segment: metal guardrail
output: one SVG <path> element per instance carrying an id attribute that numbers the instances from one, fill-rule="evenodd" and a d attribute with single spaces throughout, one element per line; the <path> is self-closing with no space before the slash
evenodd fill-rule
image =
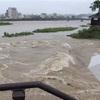
<path id="1" fill-rule="evenodd" d="M 34 82 L 30 82 L 16 83 L 4 84 L 0 84 L 0 91 L 9 91 L 9 90 L 13 91 L 12 96 L 13 100 L 25 100 L 25 89 L 34 88 L 39 88 L 49 93 L 51 93 L 51 94 L 56 96 L 64 100 L 78 100 L 74 98 L 56 89 L 50 86 L 38 81 Z"/>

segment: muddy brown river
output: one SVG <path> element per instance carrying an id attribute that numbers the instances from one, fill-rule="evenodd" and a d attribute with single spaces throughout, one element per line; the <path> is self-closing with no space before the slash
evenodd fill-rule
<path id="1" fill-rule="evenodd" d="M 100 41 L 98 40 L 79 40 L 68 37 L 66 35 L 77 31 L 78 29 L 73 31 L 67 32 L 48 33 L 42 34 L 44 33 L 38 33 L 32 36 L 8 38 L 0 38 L 0 83 L 7 83 L 22 82 L 39 81 L 43 82 L 60 90 L 80 100 L 98 100 L 100 91 L 100 84 L 96 79 L 93 74 L 89 71 L 88 66 L 90 59 L 93 55 L 98 54 L 100 53 Z M 19 28 L 25 29 L 23 28 L 29 29 L 29 31 L 31 31 L 33 26 L 35 27 L 33 30 L 37 28 L 40 26 L 39 28 L 51 26 L 53 27 L 60 26 L 72 25 L 77 27 L 82 24 L 87 24 L 88 22 L 89 21 L 79 22 L 75 21 L 67 22 L 63 21 L 59 22 L 54 22 L 50 21 L 52 22 L 30 22 L 30 26 L 28 26 L 27 26 L 26 22 L 14 22 L 13 28 L 11 29 L 9 25 L 8 28 L 4 26 L 4 29 L 9 32 L 14 31 L 14 26 L 18 26 L 15 32 L 17 32 Z M 56 100 L 60 100 L 60 99 L 49 94 L 41 90 L 37 89 L 29 89 L 31 90 L 26 90 L 26 100 L 52 100 L 50 99 Z M 11 92 L 7 91 L 9 92 L 0 92 L 0 100 L 12 100 L 11 97 Z M 1 34 L 4 30 L 2 28 Z M 22 27 L 19 26 L 23 23 Z M 78 28 L 81 29 L 81 27 Z M 29 21 L 28 24 L 29 25 Z"/>

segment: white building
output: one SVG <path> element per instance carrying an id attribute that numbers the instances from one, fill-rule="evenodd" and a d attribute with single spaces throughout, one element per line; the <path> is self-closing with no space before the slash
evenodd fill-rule
<path id="1" fill-rule="evenodd" d="M 9 7 L 7 11 L 6 12 L 6 16 L 10 19 L 17 19 L 18 17 L 18 13 L 17 9 L 13 7 Z"/>
<path id="2" fill-rule="evenodd" d="M 43 18 L 43 19 L 47 17 L 47 14 L 45 13 L 41 13 L 41 18 Z"/>
<path id="3" fill-rule="evenodd" d="M 0 19 L 5 19 L 5 15 L 4 14 L 0 14 Z"/>

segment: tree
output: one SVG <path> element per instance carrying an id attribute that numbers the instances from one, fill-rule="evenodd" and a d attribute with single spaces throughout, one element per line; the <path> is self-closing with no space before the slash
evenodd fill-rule
<path id="1" fill-rule="evenodd" d="M 92 2 L 90 7 L 92 11 L 94 11 L 98 8 L 99 9 L 98 13 L 100 14 L 100 0 L 95 0 L 93 3 Z"/>

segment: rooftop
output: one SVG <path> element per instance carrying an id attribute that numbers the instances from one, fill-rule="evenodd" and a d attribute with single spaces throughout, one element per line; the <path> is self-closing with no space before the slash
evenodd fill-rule
<path id="1" fill-rule="evenodd" d="M 97 14 L 94 14 L 88 17 L 93 18 L 100 18 L 100 13 L 95 13 Z"/>

